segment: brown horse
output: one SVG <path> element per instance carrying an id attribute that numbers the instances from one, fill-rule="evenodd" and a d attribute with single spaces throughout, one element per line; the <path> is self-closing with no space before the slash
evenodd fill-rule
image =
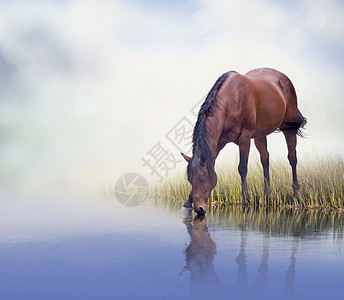
<path id="1" fill-rule="evenodd" d="M 244 76 L 232 71 L 223 74 L 216 82 L 208 94 L 200 109 L 193 133 L 193 156 L 189 157 L 181 153 L 188 163 L 187 171 L 188 179 L 192 186 L 192 190 L 183 208 L 191 209 L 193 203 L 194 209 L 197 214 L 205 214 L 209 195 L 217 182 L 217 177 L 214 168 L 216 157 L 224 146 L 229 142 L 233 142 L 239 146 L 240 159 L 238 168 L 241 178 L 243 203 L 245 203 L 248 195 L 246 178 L 247 172 L 247 166 L 251 139 L 253 138 L 260 155 L 264 176 L 264 190 L 267 195 L 270 189 L 269 164 L 269 154 L 267 150 L 267 143 L 266 136 L 277 130 L 282 131 L 286 139 L 288 150 L 288 159 L 292 169 L 293 181 L 293 186 L 295 193 L 299 188 L 296 169 L 297 160 L 296 153 L 297 134 L 302 136 L 300 129 L 305 126 L 306 120 L 297 107 L 297 96 L 292 83 L 287 76 L 273 69 L 261 68 L 250 71 Z"/>

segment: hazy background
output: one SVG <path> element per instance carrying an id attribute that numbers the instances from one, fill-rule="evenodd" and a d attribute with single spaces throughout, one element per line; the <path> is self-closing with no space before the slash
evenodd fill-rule
<path id="1" fill-rule="evenodd" d="M 95 190 L 115 183 L 118 177 L 127 172 L 140 172 L 151 182 L 160 179 L 141 161 L 158 141 L 179 160 L 179 150 L 165 136 L 184 116 L 193 123 L 195 119 L 190 110 L 209 90 L 219 75 L 229 70 L 245 73 L 253 68 L 265 66 L 276 68 L 289 76 L 294 84 L 299 98 L 299 108 L 309 121 L 307 139 L 300 140 L 298 148 L 301 157 L 307 154 L 337 153 L 344 155 L 343 129 L 344 95 L 344 1 L 279 1 L 275 0 L 205 1 L 145 1 L 141 0 L 117 1 L 12 1 L 0 1 L 0 173 L 1 187 L 32 191 L 51 189 Z M 268 140 L 272 159 L 287 156 L 282 134 L 275 134 Z M 221 154 L 220 160 L 229 161 L 237 154 L 237 148 L 231 144 Z M 186 164 L 178 161 L 168 173 L 169 177 L 185 169 Z"/>

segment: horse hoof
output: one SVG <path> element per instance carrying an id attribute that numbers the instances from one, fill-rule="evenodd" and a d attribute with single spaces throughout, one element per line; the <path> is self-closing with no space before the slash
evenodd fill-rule
<path id="1" fill-rule="evenodd" d="M 179 215 L 183 217 L 191 215 L 192 213 L 193 208 L 192 207 L 188 208 L 183 206 L 181 210 L 179 211 Z"/>

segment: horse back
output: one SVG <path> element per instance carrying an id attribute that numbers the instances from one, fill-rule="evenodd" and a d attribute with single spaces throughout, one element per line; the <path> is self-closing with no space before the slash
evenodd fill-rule
<path id="1" fill-rule="evenodd" d="M 298 120 L 298 116 L 296 94 L 293 85 L 286 75 L 273 69 L 254 69 L 243 76 L 234 71 L 230 74 L 219 90 L 217 97 L 217 108 L 214 109 L 214 113 L 207 118 L 208 129 L 211 133 L 213 128 L 222 127 L 222 131 L 219 138 L 220 144 L 219 148 L 223 147 L 227 142 L 236 142 L 238 137 L 244 134 L 253 138 L 267 135 L 279 128 L 286 122 L 292 122 Z"/>

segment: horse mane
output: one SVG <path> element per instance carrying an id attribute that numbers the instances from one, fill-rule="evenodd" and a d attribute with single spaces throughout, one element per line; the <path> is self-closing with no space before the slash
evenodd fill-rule
<path id="1" fill-rule="evenodd" d="M 197 120 L 194 129 L 192 137 L 193 147 L 193 155 L 188 165 L 187 170 L 188 177 L 193 176 L 200 172 L 204 174 L 204 170 L 202 168 L 201 161 L 206 164 L 210 178 L 213 178 L 214 170 L 212 164 L 212 155 L 208 144 L 207 137 L 208 132 L 206 125 L 206 120 L 207 116 L 213 112 L 213 108 L 217 101 L 216 97 L 218 92 L 220 88 L 231 72 L 229 71 L 220 76 L 215 83 L 209 92 L 199 111 Z"/>

